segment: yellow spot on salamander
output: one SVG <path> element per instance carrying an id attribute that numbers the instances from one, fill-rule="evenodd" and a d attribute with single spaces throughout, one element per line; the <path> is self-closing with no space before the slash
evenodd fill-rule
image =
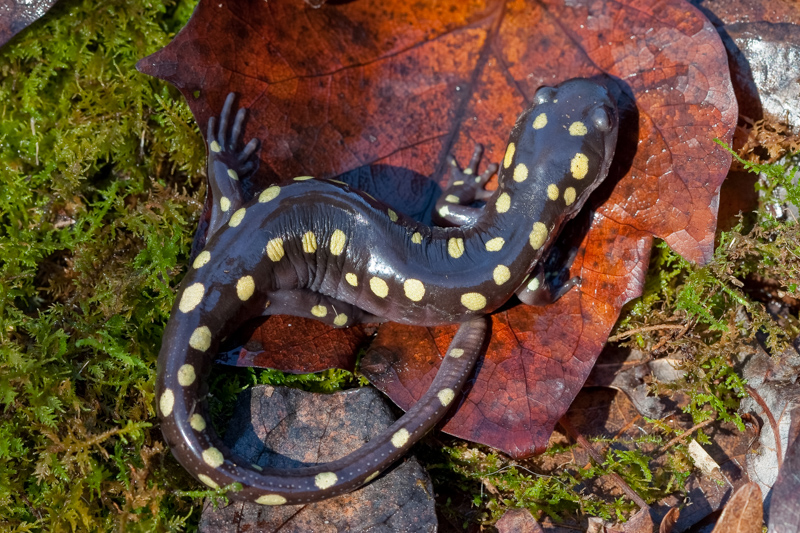
<path id="1" fill-rule="evenodd" d="M 279 505 L 283 505 L 287 502 L 286 498 L 280 495 L 276 494 L 268 494 L 257 497 L 254 501 L 258 504 L 273 506 Z"/>
<path id="2" fill-rule="evenodd" d="M 449 351 L 448 355 L 453 358 L 459 358 L 464 354 L 464 350 L 460 348 L 454 348 Z"/>
<path id="3" fill-rule="evenodd" d="M 170 389 L 166 389 L 162 394 L 159 401 L 159 406 L 161 413 L 163 417 L 169 416 L 172 412 L 174 405 L 174 401 L 175 399 L 173 391 Z"/>
<path id="4" fill-rule="evenodd" d="M 181 386 L 186 387 L 192 385 L 196 379 L 196 375 L 194 367 L 190 364 L 185 364 L 180 367 L 178 371 L 177 376 L 178 381 Z"/>
<path id="5" fill-rule="evenodd" d="M 569 187 L 565 190 L 564 195 L 564 200 L 566 205 L 568 206 L 572 204 L 575 200 L 576 198 L 576 192 L 575 188 L 571 187 Z"/>
<path id="6" fill-rule="evenodd" d="M 279 195 L 281 188 L 278 186 L 273 185 L 261 192 L 258 198 L 258 203 L 265 203 L 271 201 Z"/>
<path id="7" fill-rule="evenodd" d="M 486 307 L 487 302 L 485 297 L 479 293 L 472 292 L 470 293 L 466 293 L 461 296 L 461 302 L 463 306 L 473 311 L 478 311 Z"/>
<path id="8" fill-rule="evenodd" d="M 277 262 L 281 260 L 284 256 L 285 252 L 284 251 L 283 242 L 283 238 L 276 238 L 269 241 L 265 249 L 265 251 L 268 256 L 273 262 Z"/>
<path id="9" fill-rule="evenodd" d="M 317 248 L 317 242 L 316 237 L 313 232 L 309 231 L 303 235 L 302 240 L 302 246 L 305 253 L 314 253 Z"/>
<path id="10" fill-rule="evenodd" d="M 312 176 L 299 176 L 292 179 L 295 181 L 304 181 L 314 179 L 314 177 Z"/>
<path id="11" fill-rule="evenodd" d="M 373 293 L 382 298 L 387 297 L 389 289 L 387 283 L 383 279 L 376 277 L 372 277 L 370 280 L 370 287 Z"/>
<path id="12" fill-rule="evenodd" d="M 217 468 L 224 463 L 224 457 L 221 451 L 215 447 L 211 447 L 203 451 L 202 454 L 203 461 L 209 466 L 213 468 Z"/>
<path id="13" fill-rule="evenodd" d="M 370 482 L 379 476 L 381 472 L 379 471 L 377 471 L 372 474 L 369 475 L 364 481 L 364 483 L 368 483 Z"/>
<path id="14" fill-rule="evenodd" d="M 422 236 L 419 232 L 415 232 L 412 236 L 411 239 L 412 243 L 419 244 L 421 244 L 422 240 Z"/>
<path id="15" fill-rule="evenodd" d="M 464 181 L 462 180 L 457 180 L 452 183 L 452 186 L 459 186 L 464 185 Z"/>
<path id="16" fill-rule="evenodd" d="M 554 201 L 558 199 L 559 195 L 559 191 L 558 187 L 554 184 L 549 184 L 547 188 L 547 195 L 549 199 Z"/>
<path id="17" fill-rule="evenodd" d="M 217 153 L 221 152 L 221 147 L 219 143 L 215 140 L 214 142 L 213 140 L 209 147 L 212 152 Z"/>
<path id="18" fill-rule="evenodd" d="M 545 225 L 541 222 L 537 222 L 533 224 L 533 228 L 530 234 L 529 239 L 531 246 L 536 250 L 542 247 L 546 240 L 548 235 L 548 231 Z"/>
<path id="19" fill-rule="evenodd" d="M 325 317 L 327 314 L 327 308 L 324 306 L 320 305 L 316 305 L 311 308 L 311 314 L 316 317 L 321 318 Z"/>
<path id="20" fill-rule="evenodd" d="M 417 302 L 421 300 L 424 296 L 425 292 L 425 288 L 423 284 L 420 280 L 414 279 L 407 279 L 404 283 L 404 291 L 406 296 L 411 300 Z"/>
<path id="21" fill-rule="evenodd" d="M 347 281 L 351 286 L 356 287 L 358 284 L 358 279 L 355 273 L 350 272 L 345 275 L 346 282 Z"/>
<path id="22" fill-rule="evenodd" d="M 240 278 L 237 282 L 236 287 L 237 295 L 241 301 L 247 301 L 253 294 L 255 289 L 255 285 L 253 277 L 248 275 Z"/>
<path id="23" fill-rule="evenodd" d="M 396 222 L 398 220 L 398 216 L 396 212 L 391 209 L 387 209 L 387 213 L 389 217 L 392 222 Z"/>
<path id="24" fill-rule="evenodd" d="M 467 168 L 463 170 L 463 174 L 466 175 L 471 175 L 473 174 L 473 170 L 471 168 Z"/>
<path id="25" fill-rule="evenodd" d="M 347 239 L 345 233 L 341 230 L 337 229 L 331 234 L 330 245 L 330 249 L 331 253 L 335 256 L 339 256 L 344 250 L 345 245 Z"/>
<path id="26" fill-rule="evenodd" d="M 237 173 L 236 171 L 232 169 L 228 169 L 227 172 L 227 173 L 231 179 L 239 181 L 238 180 L 239 178 Z"/>
<path id="27" fill-rule="evenodd" d="M 191 347 L 202 352 L 208 350 L 211 344 L 211 330 L 206 326 L 201 326 L 196 328 L 190 337 L 189 342 L 190 347 Z"/>
<path id="28" fill-rule="evenodd" d="M 196 308 L 201 301 L 204 295 L 205 288 L 203 284 L 198 282 L 191 285 L 184 290 L 179 305 L 179 310 L 184 313 L 188 313 Z"/>
<path id="29" fill-rule="evenodd" d="M 485 247 L 487 251 L 494 252 L 500 251 L 503 247 L 505 243 L 504 238 L 500 237 L 496 237 L 486 242 Z"/>
<path id="30" fill-rule="evenodd" d="M 455 392 L 450 388 L 446 388 L 441 390 L 437 394 L 437 396 L 443 406 L 447 406 L 451 403 L 455 396 Z"/>
<path id="31" fill-rule="evenodd" d="M 401 448 L 406 445 L 410 437 L 408 430 L 404 428 L 402 428 L 395 432 L 391 439 L 392 445 L 396 448 Z"/>
<path id="32" fill-rule="evenodd" d="M 445 201 L 451 203 L 459 203 L 460 200 L 458 196 L 450 194 L 446 196 Z"/>
<path id="33" fill-rule="evenodd" d="M 505 154 L 503 164 L 505 168 L 509 168 L 512 162 L 515 151 L 515 145 L 512 141 L 508 146 Z"/>
<path id="34" fill-rule="evenodd" d="M 195 259 L 192 265 L 194 269 L 198 269 L 202 267 L 208 263 L 211 257 L 210 252 L 206 251 L 202 251 Z"/>
<path id="35" fill-rule="evenodd" d="M 510 279 L 510 270 L 504 265 L 498 265 L 493 272 L 493 279 L 497 285 L 502 285 Z"/>
<path id="36" fill-rule="evenodd" d="M 345 313 L 341 313 L 336 315 L 333 321 L 333 325 L 340 327 L 344 326 L 347 322 L 348 321 L 348 317 Z"/>
<path id="37" fill-rule="evenodd" d="M 587 156 L 582 153 L 577 153 L 571 160 L 570 170 L 573 177 L 578 180 L 583 179 L 587 175 L 588 171 L 588 160 Z"/>
<path id="38" fill-rule="evenodd" d="M 448 253 L 451 257 L 456 258 L 460 258 L 463 254 L 465 250 L 464 242 L 462 238 L 453 237 L 448 240 Z"/>
<path id="39" fill-rule="evenodd" d="M 210 477 L 204 474 L 198 474 L 197 477 L 201 482 L 213 489 L 217 489 L 219 488 L 218 484 L 213 481 Z"/>
<path id="40" fill-rule="evenodd" d="M 518 182 L 522 182 L 526 180 L 528 176 L 528 170 L 527 166 L 523 163 L 519 163 L 514 170 L 513 177 L 514 181 Z"/>
<path id="41" fill-rule="evenodd" d="M 587 129 L 584 123 L 580 121 L 576 121 L 571 124 L 569 128 L 569 132 L 571 136 L 583 136 L 587 134 Z"/>
<path id="42" fill-rule="evenodd" d="M 253 463 L 252 462 L 250 466 L 254 469 L 258 471 L 263 471 L 263 467 L 262 467 L 259 465 Z"/>
<path id="43" fill-rule="evenodd" d="M 540 113 L 534 120 L 532 124 L 533 129 L 541 129 L 547 125 L 548 121 L 547 117 L 545 113 Z"/>
<path id="44" fill-rule="evenodd" d="M 540 281 L 538 277 L 533 277 L 530 281 L 527 286 L 527 290 L 534 292 L 539 289 L 540 285 Z"/>
<path id="45" fill-rule="evenodd" d="M 504 192 L 505 193 L 501 193 L 497 199 L 495 206 L 498 213 L 504 213 L 508 211 L 510 207 L 510 197 L 508 193 Z"/>
<path id="46" fill-rule="evenodd" d="M 235 212 L 231 217 L 229 224 L 230 227 L 237 227 L 242 221 L 244 217 L 246 212 L 246 208 L 242 207 Z"/>
<path id="47" fill-rule="evenodd" d="M 338 478 L 336 474 L 332 472 L 326 472 L 315 475 L 315 484 L 319 489 L 324 490 L 334 485 L 338 480 Z"/>
<path id="48" fill-rule="evenodd" d="M 441 217 L 445 218 L 450 214 L 448 205 L 445 205 L 440 208 L 438 212 Z"/>
<path id="49" fill-rule="evenodd" d="M 227 212 L 230 208 L 231 203 L 230 200 L 226 197 L 222 197 L 220 200 L 220 208 L 223 212 Z"/>
<path id="50" fill-rule="evenodd" d="M 190 421 L 190 425 L 195 431 L 200 432 L 204 431 L 207 426 L 206 422 L 203 417 L 199 414 L 196 413 L 191 416 Z"/>

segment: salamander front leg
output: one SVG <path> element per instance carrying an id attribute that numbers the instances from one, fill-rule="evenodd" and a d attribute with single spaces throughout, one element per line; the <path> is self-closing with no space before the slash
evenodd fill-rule
<path id="1" fill-rule="evenodd" d="M 471 206 L 476 201 L 482 201 L 488 199 L 493 193 L 484 188 L 486 184 L 499 167 L 495 163 L 489 164 L 483 173 L 478 175 L 478 169 L 483 153 L 483 148 L 482 144 L 477 144 L 469 164 L 462 170 L 453 156 L 448 156 L 448 162 L 451 167 L 451 173 L 448 185 L 435 205 L 433 220 L 438 226 L 462 226 L 475 222 L 482 213 L 482 208 Z"/>
<path id="2" fill-rule="evenodd" d="M 257 139 L 252 139 L 240 150 L 236 149 L 240 144 L 247 109 L 239 108 L 232 125 L 229 124 L 235 95 L 231 92 L 226 99 L 219 120 L 219 125 L 214 117 L 209 118 L 207 135 L 208 149 L 208 161 L 207 170 L 213 203 L 207 238 L 214 234 L 243 204 L 243 194 L 241 180 L 249 177 L 257 170 L 258 158 L 254 156 L 259 144 Z"/>
<path id="3" fill-rule="evenodd" d="M 519 299 L 524 303 L 530 305 L 545 306 L 555 302 L 576 286 L 580 286 L 581 278 L 577 276 L 569 279 L 569 268 L 575 260 L 578 249 L 574 248 L 570 253 L 565 263 L 560 263 L 557 250 L 553 251 L 547 261 L 539 263 L 522 286 L 516 292 Z"/>

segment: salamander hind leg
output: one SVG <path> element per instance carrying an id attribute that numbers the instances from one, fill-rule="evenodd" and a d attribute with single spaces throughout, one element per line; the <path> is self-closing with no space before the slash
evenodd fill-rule
<path id="1" fill-rule="evenodd" d="M 312 291 L 302 290 L 282 290 L 270 294 L 268 300 L 269 304 L 264 310 L 262 316 L 283 314 L 314 319 L 338 328 L 349 327 L 357 323 L 370 322 L 383 322 L 385 319 L 366 312 L 354 305 Z"/>
<path id="2" fill-rule="evenodd" d="M 208 236 L 213 235 L 244 203 L 241 180 L 249 178 L 257 169 L 258 159 L 255 155 L 259 144 L 258 140 L 254 138 L 240 149 L 246 112 L 246 108 L 240 108 L 231 122 L 231 114 L 235 97 L 234 93 L 230 93 L 226 99 L 218 121 L 213 117 L 209 118 L 207 134 L 208 150 L 208 161 L 207 172 L 213 200 Z"/>
<path id="3" fill-rule="evenodd" d="M 476 144 L 470 163 L 462 170 L 453 156 L 448 156 L 448 162 L 451 168 L 450 178 L 447 187 L 435 205 L 433 219 L 436 224 L 442 226 L 461 226 L 475 222 L 482 213 L 482 208 L 473 206 L 473 202 L 487 200 L 493 193 L 484 188 L 486 184 L 498 169 L 498 165 L 493 163 L 488 165 L 482 174 L 478 174 L 478 169 L 483 153 L 483 148 L 482 144 Z"/>

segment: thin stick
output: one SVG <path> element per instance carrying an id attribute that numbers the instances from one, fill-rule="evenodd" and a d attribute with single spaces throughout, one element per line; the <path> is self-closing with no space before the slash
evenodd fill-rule
<path id="1" fill-rule="evenodd" d="M 633 329 L 608 338 L 608 342 L 615 342 L 629 337 L 639 333 L 653 331 L 657 331 L 667 329 L 685 329 L 686 325 L 676 324 L 660 324 L 662 325 L 647 326 Z"/>
<path id="2" fill-rule="evenodd" d="M 679 435 L 670 440 L 668 443 L 661 447 L 660 452 L 664 452 L 681 440 L 690 435 L 697 430 L 708 425 L 716 420 L 716 415 L 711 417 L 711 418 L 697 424 L 692 427 Z"/>
<path id="3" fill-rule="evenodd" d="M 576 431 L 567 420 L 565 415 L 559 422 L 569 435 L 577 441 L 589 454 L 595 461 L 599 465 L 603 464 L 603 458 L 593 447 L 586 438 Z M 649 509 L 648 505 L 621 477 L 617 474 L 612 472 L 608 474 L 627 496 L 641 509 Z"/>
<path id="4" fill-rule="evenodd" d="M 783 458 L 781 440 L 778 425 L 771 411 L 764 400 L 755 389 L 748 385 L 746 385 L 747 390 L 750 395 L 759 405 L 763 409 L 771 427 L 775 441 L 778 466 L 778 470 L 780 470 L 782 466 L 782 462 Z"/>

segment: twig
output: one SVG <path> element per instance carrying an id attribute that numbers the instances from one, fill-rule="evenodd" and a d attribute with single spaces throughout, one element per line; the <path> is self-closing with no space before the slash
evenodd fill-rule
<path id="1" fill-rule="evenodd" d="M 566 430 L 568 434 L 578 442 L 588 453 L 597 464 L 603 464 L 603 457 L 597 452 L 583 435 L 575 431 L 564 415 L 559 421 L 560 425 Z M 641 509 L 649 509 L 648 504 L 617 474 L 613 472 L 608 474 L 627 496 Z"/>
<path id="2" fill-rule="evenodd" d="M 670 440 L 668 443 L 661 447 L 660 452 L 662 453 L 664 452 L 681 440 L 690 435 L 697 430 L 708 425 L 716 420 L 716 414 L 714 413 L 712 417 L 706 420 L 695 425 L 689 429 L 677 436 Z"/>
<path id="3" fill-rule="evenodd" d="M 686 329 L 688 325 L 672 324 L 662 324 L 660 325 L 648 326 L 632 329 L 608 338 L 608 342 L 615 342 L 621 340 L 639 333 L 653 331 L 668 329 Z"/>
<path id="4" fill-rule="evenodd" d="M 778 466 L 778 470 L 780 470 L 782 466 L 782 459 L 783 461 L 781 441 L 778 425 L 771 411 L 764 400 L 755 389 L 746 384 L 746 388 L 751 397 L 759 404 L 764 411 L 773 432 L 776 448 Z"/>

